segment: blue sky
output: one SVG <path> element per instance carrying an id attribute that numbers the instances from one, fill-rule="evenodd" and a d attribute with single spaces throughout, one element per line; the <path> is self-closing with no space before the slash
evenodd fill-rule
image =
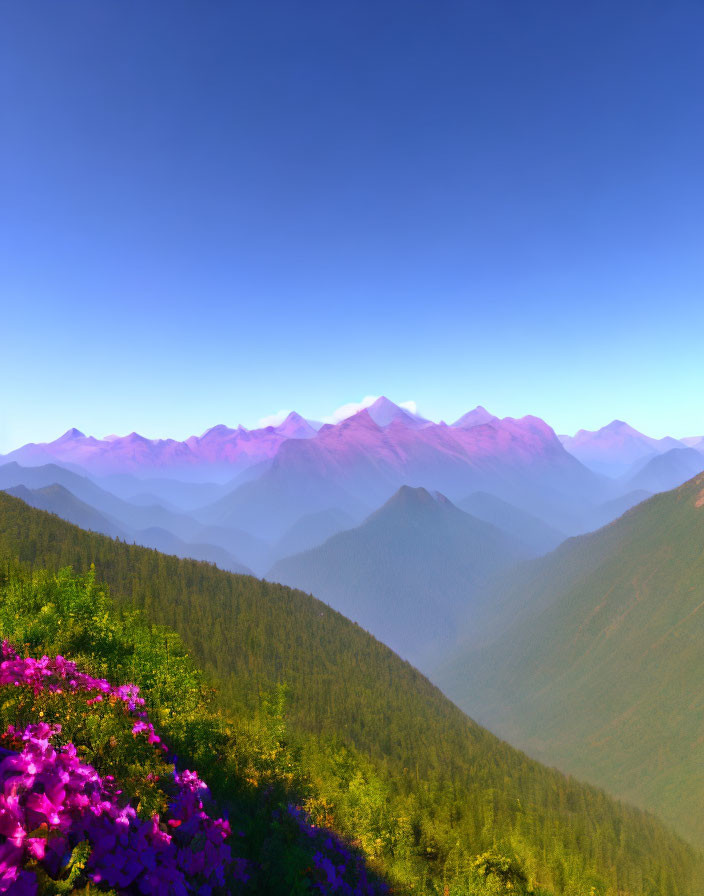
<path id="1" fill-rule="evenodd" d="M 320 419 L 345 402 L 383 393 L 435 419 L 453 419 L 480 402 L 499 415 L 540 414 L 560 432 L 600 426 L 617 416 L 654 435 L 704 435 L 704 118 L 702 111 L 704 6 L 698 2 L 441 2 L 150 0 L 27 0 L 0 3 L 0 304 L 2 308 L 0 451 L 58 435 L 71 425 L 97 435 L 137 430 L 149 436 L 185 437 L 220 422 L 250 424 L 288 407 Z"/>

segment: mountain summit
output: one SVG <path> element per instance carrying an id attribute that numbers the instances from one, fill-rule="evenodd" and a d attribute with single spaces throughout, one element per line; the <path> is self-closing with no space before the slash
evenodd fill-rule
<path id="1" fill-rule="evenodd" d="M 365 409 L 374 422 L 381 427 L 386 427 L 395 422 L 400 422 L 407 426 L 416 427 L 421 427 L 431 422 L 410 411 L 397 405 L 384 396 L 380 396 L 372 405 Z"/>
<path id="2" fill-rule="evenodd" d="M 499 420 L 482 406 L 478 405 L 477 407 L 462 416 L 451 425 L 456 428 L 468 429 L 480 425 L 481 425 Z"/>
<path id="3" fill-rule="evenodd" d="M 406 659 L 426 669 L 436 654 L 454 640 L 458 622 L 473 619 L 473 603 L 481 588 L 492 575 L 526 556 L 521 545 L 508 535 L 460 510 L 444 496 L 421 487 L 402 486 L 359 526 L 331 537 L 321 546 L 278 562 L 266 577 L 311 592 L 363 626 Z"/>
<path id="4" fill-rule="evenodd" d="M 288 415 L 282 423 L 275 427 L 277 433 L 287 438 L 310 438 L 316 436 L 316 430 L 309 422 L 293 410 Z"/>
<path id="5" fill-rule="evenodd" d="M 572 437 L 564 435 L 559 437 L 565 448 L 587 466 L 597 472 L 612 476 L 622 476 L 636 462 L 644 458 L 656 455 L 677 447 L 682 447 L 682 443 L 671 437 L 656 439 L 647 436 L 620 420 L 614 420 L 597 431 L 580 430 Z"/>

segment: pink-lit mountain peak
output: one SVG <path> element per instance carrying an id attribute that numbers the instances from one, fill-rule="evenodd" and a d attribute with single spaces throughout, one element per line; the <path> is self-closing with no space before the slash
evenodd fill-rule
<path id="1" fill-rule="evenodd" d="M 515 418 L 507 417 L 502 420 L 495 420 L 499 424 L 512 424 L 520 428 L 524 431 L 530 432 L 541 437 L 551 441 L 559 442 L 558 436 L 549 424 L 541 418 L 533 415 L 525 415 L 520 418 Z"/>
<path id="2" fill-rule="evenodd" d="M 126 444 L 145 444 L 149 443 L 153 444 L 161 442 L 169 442 L 174 440 L 168 439 L 156 439 L 152 440 L 145 437 L 135 431 L 131 431 L 122 441 Z"/>
<path id="3" fill-rule="evenodd" d="M 377 434 L 383 432 L 383 427 L 374 420 L 367 407 L 338 423 L 324 424 L 316 434 L 318 440 L 355 438 L 356 434 L 371 433 Z"/>
<path id="4" fill-rule="evenodd" d="M 86 438 L 85 434 L 76 428 L 72 427 L 56 440 L 53 444 L 59 444 Z"/>
<path id="5" fill-rule="evenodd" d="M 660 448 L 664 450 L 678 445 L 678 440 L 668 437 L 657 439 L 650 437 L 640 432 L 624 421 L 616 419 L 599 429 L 594 431 L 581 429 L 572 437 L 562 437 L 563 443 L 573 448 L 584 446 L 601 444 L 609 446 L 622 445 L 633 443 L 650 446 L 655 449 Z"/>
<path id="6" fill-rule="evenodd" d="M 286 438 L 310 438 L 315 437 L 317 431 L 308 421 L 295 411 L 291 411 L 283 422 L 275 427 L 277 433 Z"/>
<path id="7" fill-rule="evenodd" d="M 683 444 L 689 447 L 692 447 L 700 451 L 704 451 L 704 436 L 695 436 L 693 437 L 687 437 L 680 440 Z"/>
<path id="8" fill-rule="evenodd" d="M 573 437 L 561 435 L 560 439 L 565 448 L 583 463 L 597 471 L 611 476 L 624 474 L 632 464 L 644 458 L 677 448 L 683 447 L 681 442 L 671 437 L 656 439 L 643 434 L 625 422 L 617 419 L 598 430 L 592 431 L 581 429 Z"/>
<path id="9" fill-rule="evenodd" d="M 204 432 L 200 439 L 202 440 L 207 438 L 211 439 L 229 437 L 238 430 L 236 430 L 224 424 L 217 424 Z M 198 437 L 190 437 L 194 439 Z"/>
<path id="10" fill-rule="evenodd" d="M 401 422 L 408 426 L 416 428 L 431 424 L 429 421 L 406 408 L 400 406 L 391 401 L 386 396 L 382 396 L 377 399 L 367 408 L 362 411 L 358 412 L 357 416 L 366 412 L 377 425 L 383 428 L 388 426 L 395 422 Z"/>
<path id="11" fill-rule="evenodd" d="M 640 440 L 649 440 L 649 438 L 635 429 L 624 421 L 616 419 L 598 430 L 592 431 L 580 429 L 571 440 L 573 444 L 582 444 L 588 442 L 622 440 L 634 438 Z"/>
<path id="12" fill-rule="evenodd" d="M 468 429 L 476 426 L 494 422 L 498 420 L 497 416 L 493 415 L 482 406 L 478 405 L 477 407 L 462 416 L 451 425 L 454 428 Z"/>

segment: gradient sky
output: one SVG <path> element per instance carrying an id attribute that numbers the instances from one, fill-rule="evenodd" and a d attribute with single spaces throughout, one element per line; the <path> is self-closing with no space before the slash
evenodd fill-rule
<path id="1" fill-rule="evenodd" d="M 655 436 L 704 434 L 704 6 L 699 0 L 422 2 L 414 0 L 187 0 L 0 0 L 0 451 L 54 437 L 72 425 L 99 436 L 112 432 L 184 437 L 218 423 L 254 425 L 262 417 L 290 407 L 319 420 L 343 403 L 383 393 L 398 401 L 414 400 L 424 415 L 451 420 L 480 402 L 499 415 L 540 414 L 560 432 L 599 427 L 617 416 Z"/>

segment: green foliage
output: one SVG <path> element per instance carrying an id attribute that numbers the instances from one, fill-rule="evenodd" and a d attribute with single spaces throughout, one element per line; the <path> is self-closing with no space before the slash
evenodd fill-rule
<path id="1" fill-rule="evenodd" d="M 88 861 L 91 851 L 90 843 L 83 841 L 74 848 L 67 865 L 65 875 L 60 879 L 51 878 L 41 867 L 38 862 L 32 869 L 37 876 L 39 896 L 58 896 L 62 894 L 78 892 L 77 883 Z"/>
<path id="2" fill-rule="evenodd" d="M 472 869 L 479 880 L 483 891 L 492 896 L 501 896 L 501 894 L 523 894 L 529 892 L 527 878 L 515 859 L 493 850 L 477 856 L 472 863 Z"/>
<path id="3" fill-rule="evenodd" d="M 482 879 L 474 865 L 477 856 L 492 851 L 518 858 L 529 887 L 575 896 L 693 896 L 690 881 L 698 861 L 695 853 L 654 819 L 532 761 L 468 719 L 413 668 L 348 620 L 300 592 L 87 533 L 0 493 L 0 554 L 9 558 L 0 574 L 2 632 L 34 653 L 64 652 L 94 674 L 141 685 L 152 719 L 187 766 L 196 768 L 228 806 L 247 854 L 261 859 L 260 892 L 294 892 L 306 859 L 285 820 L 272 826 L 272 812 L 294 796 L 319 820 L 347 834 L 405 893 L 438 894 L 478 893 L 495 883 L 495 873 Z M 67 563 L 86 573 L 94 561 L 112 596 L 91 578 L 41 572 L 27 578 L 15 562 L 57 570 Z"/>

